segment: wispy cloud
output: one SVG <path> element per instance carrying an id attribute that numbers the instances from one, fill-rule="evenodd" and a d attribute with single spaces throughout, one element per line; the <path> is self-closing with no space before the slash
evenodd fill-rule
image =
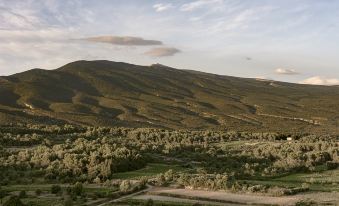
<path id="1" fill-rule="evenodd" d="M 81 39 L 87 41 L 94 42 L 107 43 L 116 45 L 129 46 L 146 46 L 156 45 L 160 45 L 164 44 L 160 41 L 154 40 L 147 40 L 139 37 L 123 36 L 95 36 L 97 37 L 92 37 Z"/>
<path id="2" fill-rule="evenodd" d="M 22 15 L 14 11 L 13 11 L 9 8 L 4 7 L 0 7 L 0 29 L 2 30 L 6 30 L 25 29 L 30 29 L 34 28 L 34 25 L 39 23 L 39 19 L 34 16 L 30 15 Z"/>
<path id="3" fill-rule="evenodd" d="M 172 47 L 157 47 L 159 48 L 154 48 L 144 53 L 147 55 L 153 57 L 159 57 L 172 56 L 176 54 L 177 53 L 181 52 L 180 50 Z"/>
<path id="4" fill-rule="evenodd" d="M 243 1 L 229 0 L 195 0 L 175 1 L 165 0 L 143 1 L 138 0 L 122 1 L 88 1 L 72 0 L 68 1 L 50 0 L 0 0 L 0 57 L 2 61 L 0 67 L 0 76 L 6 67 L 13 72 L 21 71 L 26 68 L 37 67 L 54 68 L 70 61 L 80 59 L 106 59 L 129 62 L 137 64 L 152 64 L 154 59 L 145 57 L 145 51 L 148 55 L 159 56 L 174 55 L 174 58 L 164 58 L 166 64 L 193 69 L 202 68 L 203 71 L 236 76 L 256 76 L 260 74 L 272 74 L 276 68 L 288 62 L 302 74 L 322 68 L 319 72 L 319 76 L 339 75 L 335 68 L 339 63 L 339 59 L 335 57 L 339 47 L 335 44 L 339 30 L 338 23 L 338 16 L 339 2 L 333 1 L 321 1 L 314 3 L 305 0 L 297 1 L 293 0 L 277 1 L 247 0 Z M 307 77 L 300 75 L 274 75 L 281 76 L 279 80 L 299 82 Z M 185 51 L 181 56 L 173 51 L 147 51 L 156 47 L 176 47 Z M 95 37 L 112 34 L 122 36 L 121 38 L 101 38 L 89 40 L 75 41 L 69 40 L 90 37 Z M 132 39 L 124 38 L 126 34 L 140 39 Z M 248 57 L 253 57 L 252 62 Z"/>
<path id="5" fill-rule="evenodd" d="M 281 68 L 277 68 L 275 71 L 276 74 L 285 75 L 296 75 L 300 73 L 298 72 L 293 69 Z"/>
<path id="6" fill-rule="evenodd" d="M 220 35 L 220 33 L 224 33 L 227 32 L 227 35 L 234 34 L 245 35 L 248 33 L 238 33 L 247 30 L 249 30 L 257 25 L 257 23 L 261 21 L 265 16 L 270 14 L 274 8 L 269 6 L 264 6 L 262 7 L 258 6 L 260 7 L 256 7 L 240 10 L 236 12 L 233 12 L 229 15 L 224 16 L 226 17 L 215 18 L 205 26 L 209 27 L 205 30 L 211 34 L 215 34 Z"/>
<path id="7" fill-rule="evenodd" d="M 203 8 L 209 5 L 216 5 L 220 4 L 224 2 L 223 0 L 197 0 L 192 2 L 184 4 L 180 7 L 181 12 L 182 11 L 184 11 L 188 12 Z"/>
<path id="8" fill-rule="evenodd" d="M 161 3 L 153 5 L 153 9 L 154 8 L 156 12 L 162 12 L 167 10 L 173 8 L 173 5 L 169 3 L 168 4 L 164 4 Z"/>
<path id="9" fill-rule="evenodd" d="M 329 86 L 334 85 L 339 85 L 339 79 L 333 78 L 328 78 L 319 76 L 315 76 L 304 80 L 298 83 L 304 84 L 321 85 L 325 85 Z"/>

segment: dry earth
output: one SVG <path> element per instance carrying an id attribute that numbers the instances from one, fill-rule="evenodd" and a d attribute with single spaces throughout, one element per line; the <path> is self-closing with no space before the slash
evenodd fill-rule
<path id="1" fill-rule="evenodd" d="M 309 193 L 291 196 L 287 196 L 277 197 L 264 195 L 250 194 L 237 194 L 218 191 L 190 190 L 192 189 L 178 189 L 158 187 L 155 187 L 150 190 L 148 194 L 137 196 L 133 198 L 138 199 L 147 199 L 151 198 L 154 200 L 166 201 L 177 202 L 188 202 L 186 203 L 196 202 L 195 198 L 199 198 L 205 200 L 206 204 L 223 205 L 229 205 L 233 203 L 237 205 L 242 205 L 240 204 L 249 205 L 253 204 L 256 205 L 294 205 L 301 200 L 310 200 L 315 201 L 319 203 L 327 203 L 331 205 L 334 205 L 339 202 L 339 193 L 335 192 L 329 193 Z M 204 203 L 200 199 L 199 202 Z"/>
<path id="2" fill-rule="evenodd" d="M 155 195 L 141 195 L 133 198 L 133 199 L 142 200 L 146 200 L 151 199 L 156 201 L 169 202 L 186 203 L 192 203 L 190 204 L 198 203 L 208 205 L 218 205 L 222 206 L 226 204 L 223 203 L 219 203 L 211 201 L 204 201 L 188 199 L 179 198 L 163 196 Z M 227 204 L 229 206 L 240 206 L 242 205 L 236 204 Z"/>

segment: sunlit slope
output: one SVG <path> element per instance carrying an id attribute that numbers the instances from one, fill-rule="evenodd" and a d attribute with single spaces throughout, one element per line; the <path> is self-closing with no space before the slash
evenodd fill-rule
<path id="1" fill-rule="evenodd" d="M 0 77 L 0 123 L 7 123 L 12 121 L 19 122 L 52 123 L 68 123 L 92 125 L 143 127 L 192 128 L 222 128 L 242 130 L 250 130 L 273 131 L 282 130 L 294 132 L 303 131 L 335 131 L 336 119 L 339 114 L 339 87 L 303 85 L 270 81 L 223 76 L 187 70 L 180 70 L 159 65 L 143 66 L 107 61 L 78 61 L 66 65 L 56 70 L 46 70 L 36 69 L 5 77 Z"/>

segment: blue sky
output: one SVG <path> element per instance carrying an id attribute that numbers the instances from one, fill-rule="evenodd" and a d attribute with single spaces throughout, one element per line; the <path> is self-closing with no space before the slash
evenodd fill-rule
<path id="1" fill-rule="evenodd" d="M 191 69 L 232 76 L 265 78 L 283 81 L 326 85 L 339 84 L 339 2 L 335 0 L 174 0 L 67 0 L 0 0 L 0 75 L 7 75 L 34 68 L 54 69 L 69 62 L 82 59 L 90 60 L 103 59 L 146 65 L 157 63 L 184 69 Z"/>

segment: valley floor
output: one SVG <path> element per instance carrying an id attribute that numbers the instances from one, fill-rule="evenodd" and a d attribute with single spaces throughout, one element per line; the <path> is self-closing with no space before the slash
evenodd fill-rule
<path id="1" fill-rule="evenodd" d="M 115 205 L 182 206 L 205 205 L 276 205 L 280 206 L 287 205 L 305 206 L 322 205 L 339 205 L 339 139 L 335 136 L 322 136 L 303 134 L 297 135 L 273 133 L 243 133 L 228 131 L 177 131 L 154 129 L 147 129 L 75 127 L 70 125 L 60 126 L 19 125 L 0 127 L 0 205 L 51 206 L 106 206 Z"/>

